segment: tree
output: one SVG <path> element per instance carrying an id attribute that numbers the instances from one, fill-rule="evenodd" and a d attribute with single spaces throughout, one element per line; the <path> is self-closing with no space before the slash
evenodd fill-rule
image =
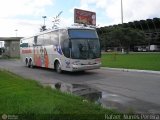
<path id="1" fill-rule="evenodd" d="M 147 45 L 148 43 L 149 42 L 145 39 L 145 35 L 144 32 L 143 32 L 139 30 L 130 28 L 116 27 L 105 27 L 101 28 L 98 28 L 97 30 L 100 40 L 102 50 L 103 48 L 106 51 L 108 48 L 119 47 L 123 49 L 128 53 L 130 50 L 131 45 L 132 47 L 140 45 Z"/>
<path id="2" fill-rule="evenodd" d="M 133 45 L 138 45 L 144 43 L 145 43 L 145 37 L 143 32 L 135 29 L 130 28 L 126 28 L 118 27 L 120 28 L 116 28 L 111 31 L 111 39 L 114 41 L 118 42 L 118 43 L 122 49 L 123 48 L 125 51 L 126 49 L 126 53 L 129 53 L 130 49 L 130 46 Z"/>
<path id="3" fill-rule="evenodd" d="M 42 27 L 41 25 L 40 32 L 47 30 L 46 26 L 44 24 Z"/>
<path id="4" fill-rule="evenodd" d="M 119 46 L 118 42 L 117 41 L 113 41 L 112 38 L 112 34 L 111 36 L 112 32 L 113 29 L 111 28 L 101 27 L 103 28 L 97 28 L 97 32 L 100 40 L 101 48 L 106 51 L 107 51 L 107 49 L 111 47 L 115 47 Z"/>

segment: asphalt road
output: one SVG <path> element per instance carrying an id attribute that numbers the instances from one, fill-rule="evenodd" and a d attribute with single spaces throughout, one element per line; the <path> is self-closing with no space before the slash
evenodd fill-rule
<path id="1" fill-rule="evenodd" d="M 10 71 L 26 78 L 28 78 L 36 80 L 45 85 L 49 84 L 50 85 L 55 85 L 55 83 L 60 82 L 64 84 L 78 85 L 76 84 L 87 86 L 94 89 L 98 90 L 101 94 L 97 100 L 100 103 L 104 106 L 107 107 L 118 109 L 122 111 L 128 112 L 131 111 L 143 113 L 160 113 L 160 74 L 145 73 L 131 72 L 120 71 L 104 69 L 93 70 L 84 72 L 73 73 L 67 72 L 62 73 L 64 74 L 59 74 L 57 73 L 53 70 L 49 69 L 35 68 L 33 69 L 25 67 L 19 60 L 4 60 L 0 59 L 0 68 L 3 69 Z"/>

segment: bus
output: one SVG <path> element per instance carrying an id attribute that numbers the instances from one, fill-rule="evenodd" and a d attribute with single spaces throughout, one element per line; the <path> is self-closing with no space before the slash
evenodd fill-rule
<path id="1" fill-rule="evenodd" d="M 94 28 L 84 27 L 67 27 L 65 28 L 59 28 L 45 31 L 28 38 L 22 38 L 20 41 L 20 57 L 22 61 L 26 66 L 31 67 L 31 68 L 35 66 L 49 68 L 55 69 L 59 74 L 63 71 L 82 71 L 100 68 L 101 64 L 101 59 L 100 61 L 101 53 L 99 39 L 96 31 Z"/>

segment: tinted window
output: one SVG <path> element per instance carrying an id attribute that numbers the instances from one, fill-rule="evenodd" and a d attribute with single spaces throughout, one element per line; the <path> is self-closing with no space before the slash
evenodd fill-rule
<path id="1" fill-rule="evenodd" d="M 33 37 L 29 38 L 21 40 L 20 45 L 20 47 L 29 47 L 33 46 Z"/>
<path id="2" fill-rule="evenodd" d="M 22 43 L 21 42 L 20 47 L 28 47 L 28 43 Z"/>
<path id="3" fill-rule="evenodd" d="M 78 40 L 73 39 L 71 40 L 72 42 L 72 58 L 75 59 L 87 59 L 88 57 L 88 45 L 87 40 L 77 39 Z"/>
<path id="4" fill-rule="evenodd" d="M 99 58 L 100 56 L 100 47 L 99 40 L 97 39 L 71 39 L 72 46 L 71 57 L 74 59 L 92 59 Z"/>
<path id="5" fill-rule="evenodd" d="M 94 30 L 80 29 L 69 29 L 69 37 L 72 38 L 82 38 L 80 39 L 85 38 L 98 38 L 96 31 Z"/>

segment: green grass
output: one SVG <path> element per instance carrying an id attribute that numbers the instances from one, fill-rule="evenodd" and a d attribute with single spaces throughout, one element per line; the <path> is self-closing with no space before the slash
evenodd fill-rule
<path id="1" fill-rule="evenodd" d="M 147 70 L 151 70 L 160 71 L 160 53 L 132 53 L 128 54 L 112 53 L 105 53 L 107 54 L 102 54 L 102 66 L 105 67 L 119 68 L 134 69 Z"/>
<path id="2" fill-rule="evenodd" d="M 2 55 L 1 57 L 0 55 L 0 59 L 20 59 L 20 57 L 10 57 Z"/>
<path id="3" fill-rule="evenodd" d="M 50 88 L 45 88 L 40 85 L 36 82 L 32 80 L 25 79 L 16 75 L 12 74 L 12 73 L 0 70 L 0 120 L 2 114 L 13 115 L 18 115 L 19 119 L 25 119 L 29 120 L 34 119 L 40 120 L 42 119 L 47 120 L 52 119 L 62 119 L 66 118 L 71 119 L 77 119 L 75 120 L 82 119 L 86 119 L 84 120 L 91 119 L 105 119 L 104 115 L 107 114 L 114 114 L 117 112 L 109 110 L 108 110 L 101 107 L 100 106 L 90 102 L 83 102 L 83 99 L 79 97 L 75 96 L 55 90 L 53 90 Z"/>

